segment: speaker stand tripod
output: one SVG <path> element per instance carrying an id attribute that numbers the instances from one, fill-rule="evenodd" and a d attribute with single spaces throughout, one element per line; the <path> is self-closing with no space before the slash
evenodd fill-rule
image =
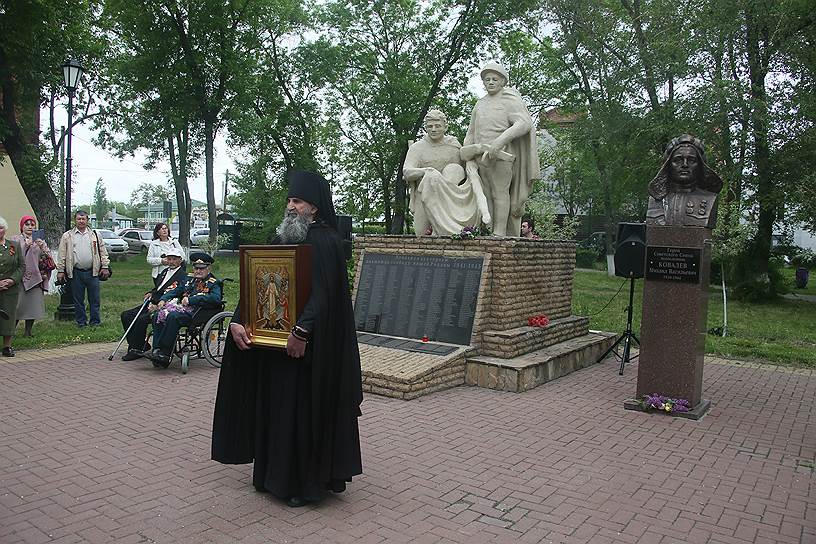
<path id="1" fill-rule="evenodd" d="M 640 346 L 639 340 L 632 330 L 633 308 L 633 303 L 635 278 L 631 276 L 630 280 L 629 303 L 627 309 L 627 324 L 626 329 L 617 339 L 613 345 L 600 356 L 596 362 L 600 362 L 612 352 L 621 362 L 620 364 L 619 375 L 623 375 L 624 368 L 625 364 L 630 362 L 630 356 L 631 342 L 634 341 Z M 623 355 L 618 355 L 617 351 L 612 351 L 623 341 Z"/>

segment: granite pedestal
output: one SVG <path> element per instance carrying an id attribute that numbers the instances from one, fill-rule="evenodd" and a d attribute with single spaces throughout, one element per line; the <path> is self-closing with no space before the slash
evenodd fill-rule
<path id="1" fill-rule="evenodd" d="M 646 235 L 647 259 L 644 283 L 637 390 L 637 397 L 654 393 L 689 401 L 695 414 L 705 410 L 710 403 L 702 398 L 703 363 L 708 300 L 708 291 L 711 245 L 711 231 L 704 228 L 648 225 Z"/>

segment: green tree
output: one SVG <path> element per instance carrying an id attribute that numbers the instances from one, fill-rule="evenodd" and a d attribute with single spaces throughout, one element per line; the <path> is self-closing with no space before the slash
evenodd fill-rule
<path id="1" fill-rule="evenodd" d="M 85 0 L 7 0 L 0 7 L 0 141 L 14 168 L 41 224 L 52 237 L 62 230 L 64 214 L 51 186 L 60 182 L 54 172 L 59 145 L 52 129 L 50 134 L 53 144 L 50 151 L 39 142 L 38 110 L 41 104 L 50 104 L 52 112 L 60 96 L 64 96 L 61 65 L 69 55 L 79 58 L 91 73 L 99 68 L 98 56 L 104 43 L 93 31 L 95 4 Z M 92 103 L 85 78 L 76 98 L 77 112 L 74 125 L 81 123 L 91 115 L 87 108 Z"/>
<path id="2" fill-rule="evenodd" d="M 93 207 L 97 220 L 97 225 L 102 226 L 105 216 L 111 208 L 110 203 L 107 198 L 106 189 L 102 178 L 99 178 L 96 183 L 94 191 Z"/>
<path id="3" fill-rule="evenodd" d="M 120 38 L 121 45 L 116 55 L 115 69 L 117 90 L 111 94 L 112 99 L 123 106 L 119 111 L 126 120 L 118 121 L 111 116 L 107 119 L 113 138 L 124 133 L 124 149 L 144 148 L 152 151 L 155 158 L 163 157 L 170 161 L 183 228 L 189 224 L 190 198 L 187 182 L 199 157 L 203 155 L 211 239 L 214 243 L 217 230 L 216 197 L 214 187 L 214 139 L 234 112 L 239 89 L 243 88 L 259 44 L 259 15 L 274 5 L 268 1 L 242 1 L 208 0 L 192 3 L 179 0 L 136 3 L 119 0 L 109 0 L 106 4 L 106 22 L 109 33 Z M 123 129 L 137 127 L 134 133 Z M 186 234 L 182 231 L 180 237 L 184 243 Z"/>
<path id="4" fill-rule="evenodd" d="M 172 199 L 172 191 L 162 184 L 158 184 L 143 182 L 137 188 L 132 191 L 130 198 L 133 206 L 137 208 L 148 205 L 154 205 Z"/>
<path id="5" fill-rule="evenodd" d="M 494 43 L 499 27 L 531 7 L 527 1 L 443 0 L 427 3 L 414 0 L 400 2 L 331 1 L 321 8 L 322 35 L 314 44 L 315 58 L 334 65 L 321 67 L 321 73 L 334 74 L 327 81 L 328 114 L 333 120 L 335 142 L 326 145 L 351 192 L 364 198 L 349 200 L 356 208 L 365 203 L 365 197 L 376 199 L 375 214 L 381 209 L 389 232 L 402 233 L 406 224 L 407 194 L 402 169 L 409 141 L 418 138 L 425 114 L 433 106 L 445 111 L 453 126 L 467 126 L 465 119 L 473 99 L 466 90 L 469 77 L 475 70 L 475 60 Z M 362 211 L 371 215 L 371 208 Z"/>

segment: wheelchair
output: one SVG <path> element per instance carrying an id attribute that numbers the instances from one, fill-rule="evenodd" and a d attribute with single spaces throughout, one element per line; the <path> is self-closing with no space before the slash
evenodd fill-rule
<path id="1" fill-rule="evenodd" d="M 225 310 L 225 304 L 222 299 L 220 306 L 207 308 L 199 308 L 192 314 L 190 323 L 180 329 L 175 341 L 171 356 L 171 363 L 175 357 L 179 357 L 181 364 L 181 370 L 184 375 L 188 372 L 190 360 L 204 358 L 212 367 L 220 368 L 227 337 L 229 333 L 229 324 L 234 312 Z M 222 298 L 225 283 L 235 281 L 230 278 L 218 279 L 222 289 Z"/>

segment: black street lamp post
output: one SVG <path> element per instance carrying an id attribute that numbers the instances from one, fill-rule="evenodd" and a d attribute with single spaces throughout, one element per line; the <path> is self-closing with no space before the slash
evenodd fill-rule
<path id="1" fill-rule="evenodd" d="M 66 156 L 65 199 L 65 218 L 64 231 L 71 230 L 71 190 L 72 168 L 72 155 L 71 151 L 72 141 L 73 99 L 78 84 L 84 70 L 81 64 L 76 59 L 71 59 L 62 65 L 65 85 L 68 93 L 68 114 Z M 69 320 L 74 319 L 74 304 L 69 282 L 63 286 L 60 302 L 55 317 L 59 320 Z M 65 280 L 68 281 L 67 274 Z"/>

